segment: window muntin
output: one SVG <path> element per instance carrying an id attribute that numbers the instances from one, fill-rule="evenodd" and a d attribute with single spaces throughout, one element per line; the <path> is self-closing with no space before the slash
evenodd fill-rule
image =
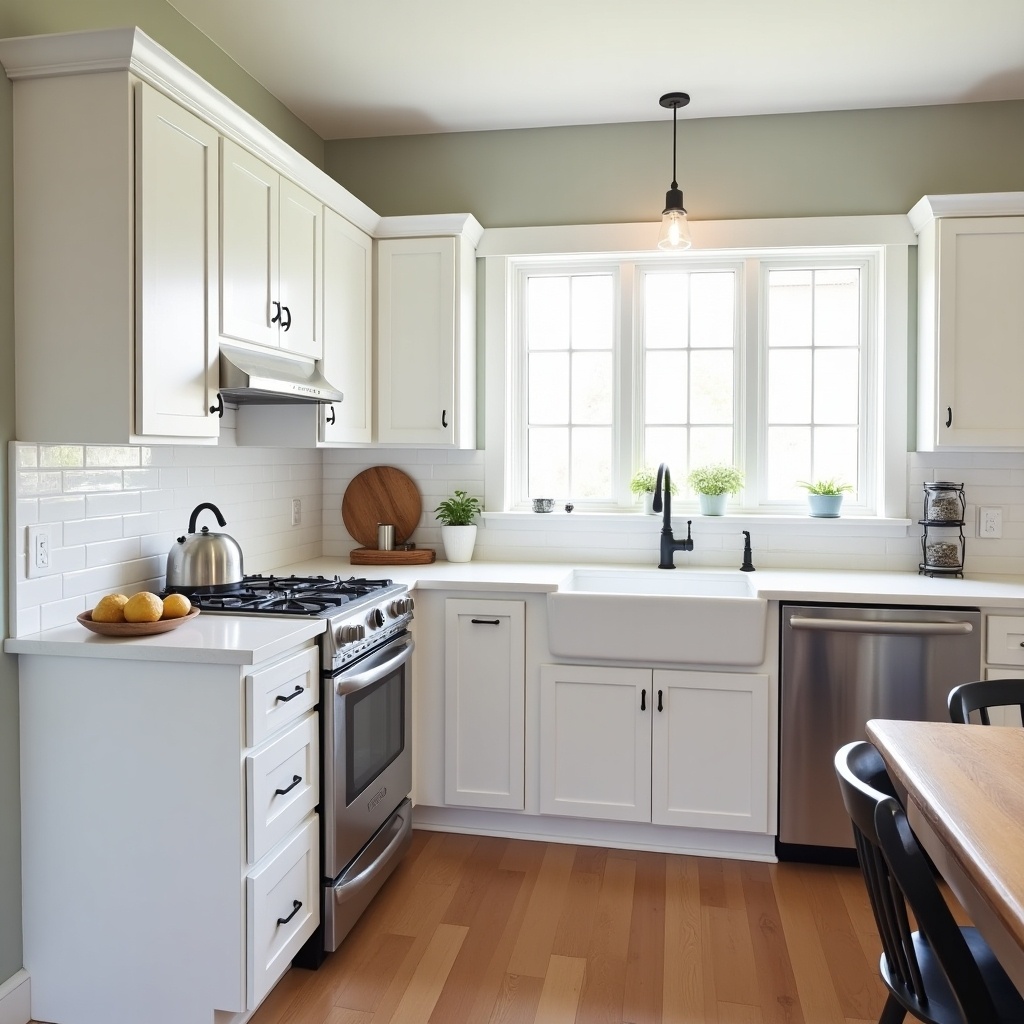
<path id="1" fill-rule="evenodd" d="M 532 496 L 572 499 L 580 510 L 634 509 L 627 481 L 637 467 L 667 461 L 687 503 L 686 474 L 693 466 L 711 461 L 734 462 L 746 472 L 745 492 L 730 505 L 735 511 L 804 512 L 807 501 L 795 481 L 825 476 L 841 477 L 856 488 L 844 506 L 851 512 L 874 513 L 877 438 L 873 425 L 877 385 L 870 377 L 877 329 L 873 299 L 881 266 L 880 249 L 860 248 L 729 254 L 696 253 L 664 259 L 525 257 L 513 260 L 513 372 L 509 508 L 526 508 Z M 547 307 L 530 302 L 530 290 L 541 280 Z M 545 366 L 538 356 L 557 352 L 561 363 Z"/>

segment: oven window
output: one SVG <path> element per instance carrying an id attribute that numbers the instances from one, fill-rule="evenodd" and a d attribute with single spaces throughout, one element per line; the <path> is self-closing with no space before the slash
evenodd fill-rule
<path id="1" fill-rule="evenodd" d="M 350 804 L 404 749 L 404 729 L 405 707 L 404 667 L 400 667 L 376 683 L 347 697 L 347 784 L 346 803 Z"/>

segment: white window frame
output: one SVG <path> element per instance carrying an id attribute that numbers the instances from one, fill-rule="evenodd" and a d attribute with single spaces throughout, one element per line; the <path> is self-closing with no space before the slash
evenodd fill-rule
<path id="1" fill-rule="evenodd" d="M 782 257 L 803 249 L 839 246 L 876 251 L 878 262 L 878 287 L 871 311 L 878 332 L 880 357 L 868 373 L 877 396 L 884 421 L 873 415 L 870 421 L 879 425 L 873 442 L 876 460 L 875 515 L 869 519 L 906 519 L 906 487 L 909 281 L 909 247 L 918 241 L 906 217 L 900 215 L 760 221 L 699 222 L 693 225 L 694 248 L 710 259 L 738 258 L 744 250 L 790 250 L 764 254 Z M 515 313 L 508 300 L 516 257 L 592 253 L 642 263 L 656 258 L 657 224 L 627 224 L 486 230 L 478 250 L 484 276 L 485 380 L 485 511 L 495 515 L 508 510 L 513 490 L 510 464 L 506 458 L 516 351 L 506 340 L 515 337 Z M 740 381 L 755 380 L 759 367 L 747 364 L 762 357 L 760 344 L 745 346 Z M 742 316 L 763 319 L 751 306 L 750 298 L 757 290 L 746 276 Z M 631 388 L 635 367 L 619 367 L 624 391 Z M 760 448 L 749 448 L 751 431 L 759 429 L 747 419 L 740 426 L 746 433 L 748 449 L 760 459 Z M 764 508 L 747 513 L 760 518 L 790 518 L 767 514 Z M 742 393 L 741 412 L 752 404 Z"/>

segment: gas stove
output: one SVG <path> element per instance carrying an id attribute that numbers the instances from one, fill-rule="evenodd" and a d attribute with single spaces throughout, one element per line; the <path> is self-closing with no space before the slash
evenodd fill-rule
<path id="1" fill-rule="evenodd" d="M 253 575 L 244 577 L 241 582 L 213 593 L 188 593 L 191 603 L 205 613 L 224 613 L 250 615 L 294 615 L 328 619 L 328 628 L 321 638 L 323 670 L 332 672 L 378 647 L 406 629 L 412 618 L 413 604 L 406 586 L 387 579 L 342 578 L 338 576 L 297 576 Z"/>

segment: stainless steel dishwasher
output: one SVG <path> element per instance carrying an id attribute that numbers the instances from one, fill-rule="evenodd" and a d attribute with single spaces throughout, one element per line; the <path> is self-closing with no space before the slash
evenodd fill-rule
<path id="1" fill-rule="evenodd" d="M 833 767 L 834 754 L 845 743 L 865 738 L 865 723 L 872 718 L 949 721 L 945 698 L 955 684 L 979 678 L 981 650 L 981 616 L 977 610 L 849 605 L 783 605 L 781 611 L 781 689 L 778 853 L 781 859 L 844 860 L 835 851 L 853 848 L 851 825 L 842 804 Z"/>

